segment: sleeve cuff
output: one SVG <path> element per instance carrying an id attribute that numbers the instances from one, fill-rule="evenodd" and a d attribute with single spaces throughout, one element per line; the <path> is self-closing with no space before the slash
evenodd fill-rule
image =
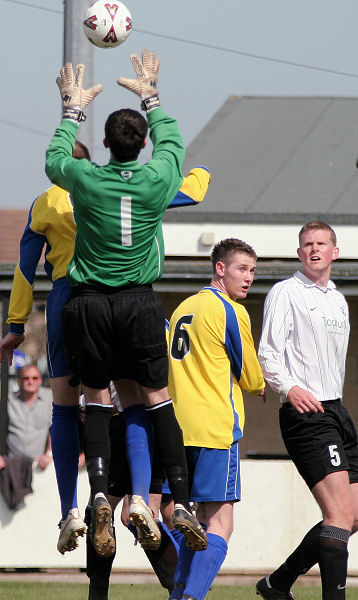
<path id="1" fill-rule="evenodd" d="M 279 391 L 279 394 L 285 396 L 287 399 L 287 395 L 290 390 L 297 385 L 294 381 L 289 381 L 289 382 L 282 384 Z"/>
<path id="2" fill-rule="evenodd" d="M 155 123 L 156 121 L 160 121 L 161 120 L 166 116 L 161 106 L 158 106 L 154 111 L 154 109 L 146 113 L 147 121 L 148 119 L 148 124 L 151 125 Z"/>
<path id="3" fill-rule="evenodd" d="M 14 335 L 20 335 L 24 334 L 25 328 L 24 324 L 19 324 L 11 323 L 9 327 L 9 333 L 13 334 Z"/>
<path id="4" fill-rule="evenodd" d="M 77 134 L 79 126 L 79 122 L 76 122 L 70 119 L 66 118 L 62 118 L 61 122 L 60 127 L 64 129 L 68 129 L 69 131 L 75 135 Z"/>

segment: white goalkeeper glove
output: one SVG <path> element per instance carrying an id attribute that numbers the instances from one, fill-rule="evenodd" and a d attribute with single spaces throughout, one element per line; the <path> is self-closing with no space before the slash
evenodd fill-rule
<path id="1" fill-rule="evenodd" d="M 73 72 L 72 63 L 67 63 L 60 69 L 60 76 L 56 80 L 61 95 L 63 107 L 63 118 L 69 119 L 75 122 L 80 122 L 86 119 L 83 110 L 103 89 L 102 85 L 98 84 L 85 91 L 82 86 L 85 66 L 82 64 L 77 65 L 75 75 Z"/>
<path id="2" fill-rule="evenodd" d="M 161 105 L 158 95 L 158 90 L 157 86 L 160 61 L 156 56 L 154 52 L 143 49 L 142 52 L 142 61 L 137 54 L 131 54 L 130 58 L 137 75 L 137 79 L 129 79 L 122 77 L 118 78 L 117 83 L 138 95 L 142 98 L 141 108 L 148 112 Z"/>

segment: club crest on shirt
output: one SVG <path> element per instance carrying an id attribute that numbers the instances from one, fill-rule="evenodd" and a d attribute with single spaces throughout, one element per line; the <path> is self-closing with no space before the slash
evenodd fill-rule
<path id="1" fill-rule="evenodd" d="M 132 177 L 133 173 L 130 171 L 124 170 L 126 171 L 121 171 L 120 174 L 121 175 L 123 179 L 128 180 Z"/>

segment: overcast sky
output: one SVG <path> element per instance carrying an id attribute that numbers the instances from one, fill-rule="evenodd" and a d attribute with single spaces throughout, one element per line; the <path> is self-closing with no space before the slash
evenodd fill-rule
<path id="1" fill-rule="evenodd" d="M 163 107 L 167 113 L 177 118 L 187 147 L 230 95 L 319 96 L 358 96 L 358 0 L 219 0 L 183 0 L 179 3 L 168 0 L 131 0 L 126 3 L 133 16 L 133 30 L 127 41 L 116 49 L 95 49 L 95 83 L 103 83 L 105 90 L 94 102 L 95 140 L 93 159 L 103 165 L 109 155 L 101 148 L 104 120 L 110 111 L 126 106 L 139 108 L 137 98 L 115 84 L 118 76 L 134 76 L 128 56 L 145 48 L 155 50 L 161 60 L 159 87 Z M 51 185 L 44 172 L 45 150 L 60 119 L 60 98 L 55 81 L 62 63 L 63 51 L 63 0 L 0 0 L 2 28 L 1 43 L 2 66 L 1 71 L 0 129 L 1 133 L 1 192 L 0 208 L 29 208 L 34 198 Z M 215 165 L 209 165 L 211 171 L 215 176 Z M 83 34 L 79 23 L 79 36 Z"/>

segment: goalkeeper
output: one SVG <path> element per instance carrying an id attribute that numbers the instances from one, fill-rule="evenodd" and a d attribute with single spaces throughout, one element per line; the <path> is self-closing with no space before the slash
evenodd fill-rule
<path id="1" fill-rule="evenodd" d="M 83 91 L 82 85 L 84 66 L 78 65 L 74 76 L 70 62 L 63 68 L 57 81 L 63 102 L 63 119 L 47 151 L 46 172 L 52 182 L 71 192 L 77 229 L 74 254 L 67 273 L 73 291 L 63 313 L 64 333 L 70 364 L 75 375 L 73 385 L 81 382 L 86 401 L 86 420 L 84 434 L 87 468 L 93 501 L 92 516 L 92 541 L 99 555 L 110 556 L 116 550 L 111 525 L 111 508 L 106 497 L 110 454 L 108 427 L 112 409 L 107 390 L 112 379 L 119 394 L 126 380 L 137 381 L 144 395 L 147 412 L 152 422 L 162 464 L 175 502 L 173 525 L 184 533 L 189 546 L 196 549 L 205 549 L 207 542 L 205 533 L 190 509 L 188 494 L 186 462 L 182 436 L 167 389 L 168 368 L 165 335 L 163 328 L 164 308 L 150 285 L 161 276 L 164 256 L 161 217 L 182 183 L 181 169 L 184 157 L 183 142 L 175 120 L 165 115 L 160 106 L 157 85 L 159 62 L 154 53 L 143 50 L 142 62 L 137 55 L 130 56 L 138 77 L 134 80 L 120 78 L 117 83 L 141 96 L 143 110 L 147 113 L 147 120 L 136 111 L 125 109 L 113 112 L 106 121 L 104 145 L 110 149 L 111 159 L 103 168 L 87 161 L 75 161 L 71 156 L 79 124 L 84 118 L 83 110 L 103 89 L 99 85 Z M 135 411 L 130 402 L 124 408 L 128 434 L 127 451 L 133 479 L 133 470 L 142 474 L 142 493 L 133 495 L 129 511 L 131 521 L 147 533 L 148 527 L 155 548 L 161 537 L 147 505 L 150 476 L 149 443 L 136 419 Z M 138 153 L 144 147 L 148 124 L 154 149 L 152 160 L 142 166 L 137 161 Z M 139 402 L 133 397 L 133 405 Z"/>

